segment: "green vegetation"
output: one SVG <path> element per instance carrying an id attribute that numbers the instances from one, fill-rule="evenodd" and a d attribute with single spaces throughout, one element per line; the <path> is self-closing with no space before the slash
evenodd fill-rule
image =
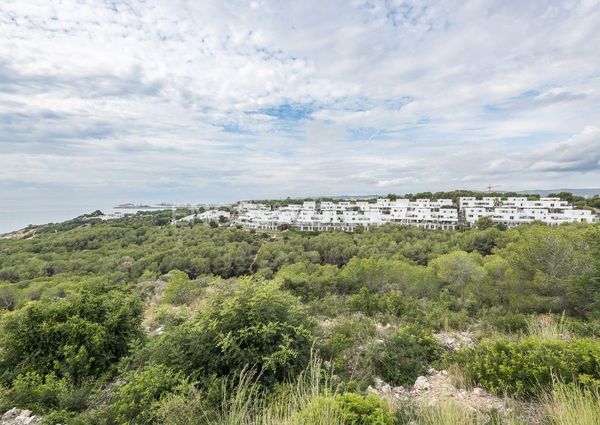
<path id="1" fill-rule="evenodd" d="M 471 374 L 473 379 L 493 392 L 500 394 L 507 393 L 518 396 L 533 396 L 551 387 L 554 380 L 559 379 L 564 382 L 574 382 L 596 386 L 600 386 L 600 344 L 594 339 L 574 339 L 569 341 L 559 340 L 530 338 L 514 341 L 499 339 L 481 343 L 478 347 L 459 353 L 459 363 Z"/>
<path id="2" fill-rule="evenodd" d="M 399 329 L 380 346 L 373 347 L 372 355 L 375 373 L 391 384 L 407 386 L 413 384 L 418 376 L 425 375 L 431 363 L 439 358 L 440 351 L 436 339 L 429 333 L 421 329 L 410 326 Z"/>
<path id="3" fill-rule="evenodd" d="M 200 223 L 171 226 L 170 211 L 136 215 L 107 223 L 90 216 L 35 229 L 34 238 L 0 241 L 0 409 L 27 408 L 44 417 L 45 423 L 80 424 L 353 424 L 527 424 L 526 412 L 473 411 L 462 405 L 441 400 L 436 406 L 381 398 L 367 389 L 378 382 L 410 389 L 417 377 L 427 375 L 430 367 L 449 369 L 452 381 L 471 389 L 475 385 L 516 403 L 532 403 L 542 424 L 594 423 L 598 410 L 600 374 L 600 225 L 574 224 L 557 227 L 535 224 L 504 230 L 483 221 L 475 228 L 458 231 L 431 231 L 390 225 L 351 234 L 340 232 L 310 234 L 288 231 L 267 234 Z M 459 350 L 448 348 L 439 338 L 464 332 L 473 343 Z"/>

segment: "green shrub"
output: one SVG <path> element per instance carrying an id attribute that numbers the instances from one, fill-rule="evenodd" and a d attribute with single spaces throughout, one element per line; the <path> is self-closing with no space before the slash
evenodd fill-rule
<path id="1" fill-rule="evenodd" d="M 210 424 L 212 419 L 211 415 L 214 408 L 206 397 L 206 393 L 194 389 L 185 393 L 169 393 L 160 400 L 156 406 L 155 417 L 157 418 L 156 422 L 162 425 L 191 425 Z"/>
<path id="2" fill-rule="evenodd" d="M 199 280 L 190 280 L 187 274 L 178 270 L 173 270 L 169 272 L 169 280 L 165 287 L 162 297 L 162 302 L 176 305 L 189 304 L 196 298 L 201 295 L 207 283 Z"/>
<path id="3" fill-rule="evenodd" d="M 356 367 L 361 361 L 364 351 L 364 346 L 376 336 L 376 326 L 372 320 L 360 314 L 350 316 L 344 316 L 338 317 L 332 322 L 325 326 L 321 326 L 323 334 L 319 346 L 321 357 L 332 362 L 334 372 L 343 376 L 364 381 L 370 381 L 369 371 Z"/>
<path id="4" fill-rule="evenodd" d="M 50 374 L 43 377 L 35 372 L 30 372 L 16 376 L 11 386 L 2 397 L 3 399 L 0 408 L 5 409 L 16 406 L 20 408 L 26 408 L 39 413 L 45 413 L 52 409 L 61 409 L 78 410 L 85 407 L 85 399 L 87 395 L 87 388 L 78 389 L 66 378 L 58 379 L 54 374 Z"/>
<path id="5" fill-rule="evenodd" d="M 198 311 L 197 315 L 180 326 L 168 330 L 137 356 L 148 357 L 182 371 L 200 381 L 211 376 L 223 377 L 238 374 L 247 366 L 261 371 L 261 383 L 271 384 L 299 372 L 306 364 L 310 356 L 312 342 L 311 323 L 304 309 L 297 298 L 279 289 L 278 283 L 246 278 L 231 282 L 208 296 L 206 307 Z"/>
<path id="6" fill-rule="evenodd" d="M 342 418 L 342 412 L 339 404 L 334 397 L 328 396 L 316 396 L 307 405 L 295 414 L 291 422 L 295 425 L 320 425 L 324 424 L 339 425 L 345 425 Z"/>
<path id="7" fill-rule="evenodd" d="M 345 351 L 354 347 L 365 343 L 368 339 L 373 338 L 376 334 L 376 327 L 373 321 L 361 315 L 356 315 L 352 316 L 344 316 L 336 318 L 330 325 L 326 326 L 324 331 L 325 335 L 321 345 L 322 349 L 322 356 L 327 359 L 333 359 L 339 357 Z"/>
<path id="8" fill-rule="evenodd" d="M 167 329 L 173 327 L 180 325 L 190 318 L 192 313 L 190 308 L 186 306 L 182 306 L 160 305 L 153 310 L 154 316 L 154 321 L 161 326 Z"/>
<path id="9" fill-rule="evenodd" d="M 425 375 L 431 363 L 439 358 L 441 352 L 437 341 L 432 334 L 419 327 L 407 326 L 400 329 L 380 345 L 373 346 L 369 356 L 370 360 L 373 364 L 374 370 L 385 381 L 394 385 L 412 385 L 418 376 Z"/>
<path id="10" fill-rule="evenodd" d="M 515 313 L 503 311 L 498 311 L 494 309 L 491 309 L 484 319 L 484 323 L 490 326 L 491 328 L 504 333 L 522 333 L 526 331 L 528 327 L 527 315 L 520 313 Z"/>
<path id="11" fill-rule="evenodd" d="M 276 274 L 275 279 L 281 282 L 282 288 L 288 290 L 295 295 L 299 296 L 304 300 L 310 300 L 319 299 L 335 291 L 339 278 L 339 268 L 333 265 L 327 265 L 314 264 L 308 261 L 304 261 L 297 263 L 284 265 Z"/>
<path id="12" fill-rule="evenodd" d="M 147 424 L 154 423 L 159 400 L 171 393 L 183 393 L 191 389 L 189 385 L 185 383 L 181 374 L 174 371 L 163 365 L 154 364 L 141 371 L 133 371 L 124 376 L 125 383 L 117 388 L 113 395 L 111 403 L 117 423 L 138 424 Z"/>
<path id="13" fill-rule="evenodd" d="M 142 305 L 138 296 L 125 294 L 121 291 L 112 291 L 101 294 L 84 291 L 60 299 L 53 300 L 45 298 L 34 302 L 30 302 L 22 308 L 4 315 L 0 324 L 0 378 L 9 383 L 17 373 L 37 372 L 41 377 L 55 372 L 57 378 L 68 377 L 75 385 L 89 377 L 97 377 L 118 361 L 124 355 L 128 353 L 130 341 L 142 336 L 140 323 L 142 310 Z"/>
<path id="14" fill-rule="evenodd" d="M 312 400 L 301 410 L 295 415 L 293 423 L 300 425 L 322 425 L 326 424 L 353 425 L 392 425 L 394 422 L 394 416 L 387 403 L 376 396 L 372 394 L 365 396 L 355 393 L 344 393 L 333 396 L 322 396 L 316 397 Z"/>
<path id="15" fill-rule="evenodd" d="M 346 425 L 392 425 L 394 422 L 394 417 L 386 402 L 373 394 L 365 396 L 354 393 L 343 393 L 335 396 L 335 400 L 339 406 L 341 411 L 343 424 Z"/>
<path id="16" fill-rule="evenodd" d="M 369 316 L 372 316 L 381 311 L 380 306 L 381 294 L 375 293 L 371 293 L 366 287 L 362 287 L 356 294 L 351 295 L 348 299 L 348 303 L 352 311 L 361 312 Z"/>
<path id="17" fill-rule="evenodd" d="M 523 396 L 528 397 L 537 395 L 551 386 L 555 378 L 567 382 L 576 382 L 596 385 L 600 384 L 600 345 L 596 340 L 586 339 L 575 339 L 570 341 L 558 340 L 544 340 L 530 337 L 516 341 L 500 339 L 485 342 L 476 347 L 462 350 L 455 356 L 459 363 L 471 376 L 478 383 L 496 394 L 506 393 L 519 397 Z"/>

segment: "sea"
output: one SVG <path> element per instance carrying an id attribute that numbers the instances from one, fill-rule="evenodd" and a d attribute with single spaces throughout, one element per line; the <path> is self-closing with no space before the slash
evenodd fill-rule
<path id="1" fill-rule="evenodd" d="M 83 202 L 81 205 L 45 205 L 39 206 L 0 204 L 0 234 L 7 233 L 21 229 L 31 224 L 36 225 L 51 223 L 56 223 L 71 219 L 83 214 L 88 214 L 100 209 L 105 214 L 112 213 L 118 211 L 126 213 L 136 213 L 139 209 L 115 209 L 116 204 L 96 204 Z"/>

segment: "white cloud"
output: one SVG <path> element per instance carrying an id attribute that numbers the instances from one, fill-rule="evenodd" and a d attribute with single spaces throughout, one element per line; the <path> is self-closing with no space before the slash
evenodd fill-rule
<path id="1" fill-rule="evenodd" d="M 600 181 L 598 134 L 600 119 L 599 1 L 514 1 L 502 2 L 343 0 L 324 2 L 150 0 L 146 1 L 4 0 L 0 5 L 0 182 L 28 184 L 51 183 L 60 188 L 81 187 L 112 191 L 115 198 L 136 188 L 166 198 L 170 191 L 206 198 L 245 198 L 271 196 L 453 189 L 466 186 L 481 189 L 490 181 L 515 189 L 539 186 L 591 186 Z"/>

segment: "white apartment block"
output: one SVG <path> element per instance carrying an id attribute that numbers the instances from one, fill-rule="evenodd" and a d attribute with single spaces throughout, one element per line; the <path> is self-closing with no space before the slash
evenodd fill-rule
<path id="1" fill-rule="evenodd" d="M 178 220 L 179 222 L 188 221 L 201 221 L 206 222 L 215 221 L 219 221 L 221 217 L 227 220 L 231 218 L 230 212 L 223 210 L 210 210 L 200 213 L 195 213 L 184 217 Z"/>
<path id="2" fill-rule="evenodd" d="M 594 223 L 596 219 L 595 215 L 589 210 L 575 210 L 567 201 L 563 201 L 558 198 L 541 198 L 537 200 L 529 200 L 525 197 L 510 197 L 505 200 L 498 197 L 488 197 L 478 200 L 472 197 L 462 197 L 459 202 L 460 208 L 466 222 L 474 225 L 480 217 L 489 217 L 495 222 L 511 227 L 535 221 L 540 221 L 552 225 L 557 225 L 565 223 L 580 222 Z"/>
<path id="3" fill-rule="evenodd" d="M 237 207 L 238 215 L 236 223 L 246 228 L 269 230 L 276 230 L 285 226 L 295 228 L 302 231 L 320 231 L 335 230 L 354 231 L 357 226 L 370 227 L 377 227 L 389 223 L 393 223 L 410 226 L 415 226 L 427 229 L 454 229 L 458 224 L 458 210 L 452 206 L 452 201 L 448 199 L 437 200 L 421 199 L 411 201 L 404 199 L 391 200 L 386 198 L 381 198 L 372 203 L 365 201 L 344 201 L 336 202 L 324 201 L 319 203 L 312 201 L 305 202 L 301 205 L 294 204 L 272 209 L 258 203 L 253 206 L 243 203 Z"/>
<path id="4" fill-rule="evenodd" d="M 450 199 L 418 199 L 414 201 L 402 198 L 394 200 L 379 198 L 375 202 L 361 201 L 320 202 L 310 201 L 278 207 L 272 207 L 262 204 L 244 202 L 236 206 L 237 215 L 235 223 L 249 229 L 276 230 L 286 227 L 293 228 L 303 231 L 320 231 L 335 230 L 354 231 L 357 226 L 367 227 L 377 227 L 389 223 L 431 229 L 451 230 L 464 223 L 474 225 L 480 217 L 489 217 L 495 222 L 511 227 L 539 220 L 550 225 L 575 222 L 595 223 L 596 217 L 591 211 L 574 209 L 569 203 L 558 198 L 542 198 L 538 200 L 529 200 L 524 197 L 510 197 L 506 199 L 490 196 L 479 200 L 472 197 L 462 197 L 459 201 L 459 208 L 455 207 Z"/>

